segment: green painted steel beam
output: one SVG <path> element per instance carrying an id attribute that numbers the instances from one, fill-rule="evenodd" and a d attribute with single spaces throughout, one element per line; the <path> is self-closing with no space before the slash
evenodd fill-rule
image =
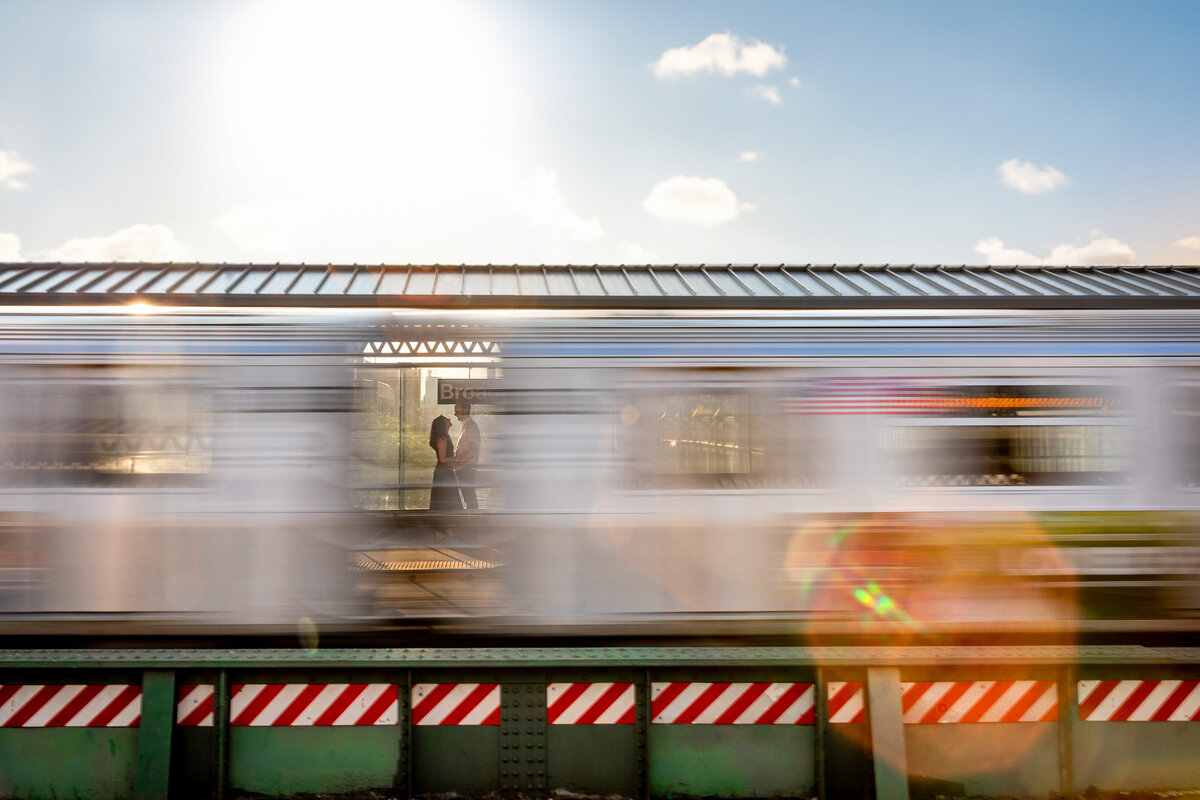
<path id="1" fill-rule="evenodd" d="M 168 796 L 172 737 L 175 719 L 175 678 L 173 670 L 154 670 L 144 672 L 140 723 L 138 732 L 137 765 L 134 799 L 139 800 L 166 800 Z"/>
<path id="2" fill-rule="evenodd" d="M 31 669 L 117 669 L 334 668 L 444 668 L 619 667 L 792 666 L 796 667 L 841 666 L 1051 665 L 1118 664 L 1149 665 L 1200 664 L 1200 648 L 1036 646 L 1030 647 L 607 647 L 559 648 L 553 647 L 334 649 L 312 652 L 301 649 L 114 649 L 12 650 L 0 652 L 0 668 Z"/>

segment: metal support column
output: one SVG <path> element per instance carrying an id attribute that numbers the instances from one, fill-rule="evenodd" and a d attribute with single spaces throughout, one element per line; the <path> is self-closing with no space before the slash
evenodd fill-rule
<path id="1" fill-rule="evenodd" d="M 401 745 L 401 766 L 403 782 L 404 797 L 413 798 L 413 726 L 412 701 L 413 673 L 412 669 L 406 669 L 403 682 L 398 686 L 401 694 L 401 712 L 400 723 L 402 740 Z"/>
<path id="2" fill-rule="evenodd" d="M 903 724 L 899 669 L 894 667 L 870 667 L 867 671 L 867 689 L 876 793 L 877 800 L 909 800 L 906 751 Z"/>
<path id="3" fill-rule="evenodd" d="M 545 682 L 510 684 L 502 686 L 501 703 L 501 748 L 500 783 L 502 792 L 535 795 L 546 792 L 546 751 L 545 747 L 546 691 Z"/>
<path id="4" fill-rule="evenodd" d="M 814 727 L 814 768 L 815 796 L 816 800 L 826 800 L 827 792 L 826 758 L 827 746 L 827 727 L 829 723 L 829 701 L 826 677 L 824 668 L 817 668 L 814 686 L 814 708 L 815 712 Z"/>
<path id="5" fill-rule="evenodd" d="M 651 708 L 650 697 L 652 682 L 650 670 L 646 668 L 643 675 L 643 680 L 635 683 L 635 714 L 638 778 L 638 788 L 640 800 L 649 800 L 650 794 L 649 769 L 650 765 L 649 738 L 649 727 L 651 716 Z"/>
<path id="6" fill-rule="evenodd" d="M 406 432 L 405 425 L 405 386 L 406 382 L 403 368 L 397 368 L 396 414 L 397 418 L 396 423 L 398 427 L 398 486 L 397 511 L 405 511 L 407 491 L 403 488 L 405 483 L 405 462 L 406 458 L 405 447 Z"/>
<path id="7" fill-rule="evenodd" d="M 172 735 L 175 721 L 175 671 L 151 669 L 143 673 L 141 714 L 138 734 L 135 800 L 167 800 L 169 789 Z"/>
<path id="8" fill-rule="evenodd" d="M 1060 792 L 1063 797 L 1073 797 L 1075 793 L 1073 787 L 1074 779 L 1073 774 L 1074 728 L 1078 719 L 1077 675 L 1076 669 L 1072 667 L 1061 667 L 1058 672 L 1058 736 Z"/>
<path id="9" fill-rule="evenodd" d="M 217 800 L 225 800 L 228 788 L 229 758 L 230 687 L 227 669 L 219 671 L 214 700 L 214 717 L 215 739 L 213 765 L 213 774 L 214 796 Z"/>

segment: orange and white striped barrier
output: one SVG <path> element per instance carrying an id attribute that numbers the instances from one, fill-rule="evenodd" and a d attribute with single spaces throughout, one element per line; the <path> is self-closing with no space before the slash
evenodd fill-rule
<path id="1" fill-rule="evenodd" d="M 813 684 L 807 683 L 739 683 L 667 682 L 651 684 L 651 722 L 661 724 L 813 724 L 815 720 Z"/>
<path id="2" fill-rule="evenodd" d="M 547 688 L 547 723 L 552 725 L 633 724 L 635 720 L 635 692 L 633 683 L 596 682 L 592 683 L 548 683 Z"/>
<path id="3" fill-rule="evenodd" d="M 1079 719 L 1086 721 L 1200 721 L 1200 680 L 1081 680 L 1077 683 L 1079 711 Z"/>
<path id="4" fill-rule="evenodd" d="M 500 695 L 499 684 L 458 683 L 454 684 L 414 684 L 412 688 L 412 724 L 419 726 L 480 725 L 500 725 Z"/>
<path id="5" fill-rule="evenodd" d="M 1016 722 L 1044 722 L 1057 720 L 1057 687 L 1055 681 L 954 681 L 950 682 L 904 682 L 900 683 L 903 723 L 908 724 Z M 829 698 L 829 722 L 834 723 L 864 722 L 862 683 L 853 682 L 830 682 L 828 686 Z"/>
<path id="6" fill-rule="evenodd" d="M 0 685 L 0 727 L 13 728 L 75 727 L 138 727 L 140 721 L 142 690 L 140 685 Z"/>

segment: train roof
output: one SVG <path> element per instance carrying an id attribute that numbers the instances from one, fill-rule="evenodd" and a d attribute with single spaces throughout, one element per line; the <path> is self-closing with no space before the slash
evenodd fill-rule
<path id="1" fill-rule="evenodd" d="M 143 301 L 158 305 L 202 307 L 661 309 L 900 309 L 1019 308 L 1034 309 L 1175 308 L 1200 307 L 1200 266 L 1018 266 L 742 264 L 708 265 L 292 265 L 177 263 L 25 263 L 0 264 L 0 305 L 109 305 Z"/>

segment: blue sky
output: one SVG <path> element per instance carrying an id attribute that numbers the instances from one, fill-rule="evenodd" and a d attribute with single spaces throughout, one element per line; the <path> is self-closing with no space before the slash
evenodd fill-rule
<path id="1" fill-rule="evenodd" d="M 69 2 L 8 0 L 0 15 L 0 260 L 176 260 L 338 263 L 729 263 L 1200 263 L 1200 4 L 1192 2 L 869 3 L 397 2 L 262 0 L 174 2 Z"/>

